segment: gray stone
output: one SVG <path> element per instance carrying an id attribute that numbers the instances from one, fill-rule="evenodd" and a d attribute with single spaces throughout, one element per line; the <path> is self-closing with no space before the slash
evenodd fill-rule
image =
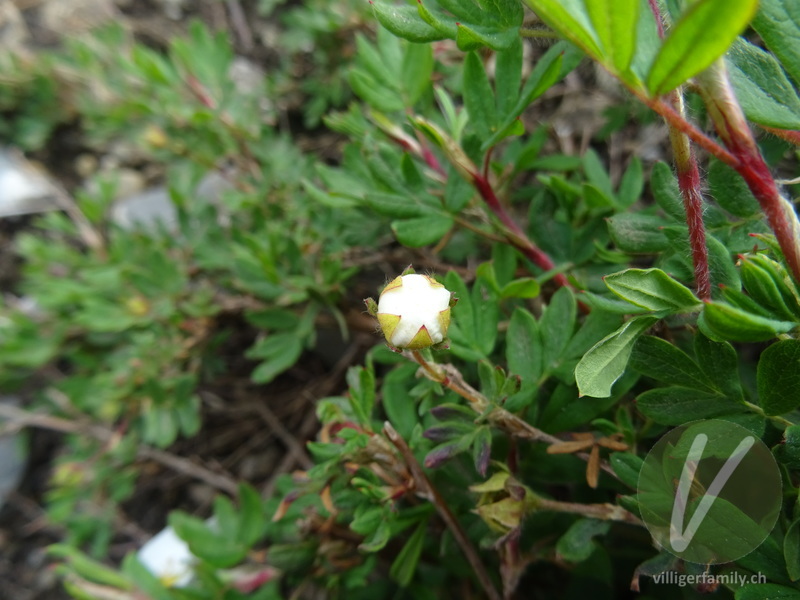
<path id="1" fill-rule="evenodd" d="M 58 209 L 55 199 L 55 189 L 46 175 L 35 167 L 17 150 L 0 148 L 0 217 L 28 214 Z"/>

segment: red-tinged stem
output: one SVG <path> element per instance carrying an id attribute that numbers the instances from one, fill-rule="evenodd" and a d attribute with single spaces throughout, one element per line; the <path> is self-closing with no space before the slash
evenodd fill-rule
<path id="1" fill-rule="evenodd" d="M 702 197 L 699 171 L 689 136 L 667 120 L 679 186 L 684 206 L 694 269 L 695 284 L 698 296 L 702 299 L 710 299 L 711 285 L 705 231 L 702 213 Z M 675 90 L 666 95 L 666 100 L 681 118 L 685 121 L 685 110 L 681 90 Z M 664 25 L 662 15 L 657 0 L 649 0 L 649 5 L 657 24 L 659 37 L 664 39 Z"/>
<path id="2" fill-rule="evenodd" d="M 760 126 L 761 128 L 770 133 L 795 145 L 800 146 L 800 131 L 796 130 L 787 130 L 764 126 Z"/>
<path id="3" fill-rule="evenodd" d="M 663 39 L 665 34 L 663 21 L 660 9 L 658 5 L 657 0 L 648 0 L 651 11 L 654 15 L 657 26 L 659 38 Z"/>
<path id="4" fill-rule="evenodd" d="M 669 104 L 660 98 L 650 98 L 642 90 L 630 89 L 633 94 L 641 101 L 655 112 L 664 118 L 668 125 L 683 133 L 699 146 L 726 164 L 734 168 L 739 168 L 739 159 L 727 149 L 705 134 L 687 120 Z"/>
<path id="5" fill-rule="evenodd" d="M 759 203 L 778 242 L 794 278 L 800 282 L 800 223 L 791 203 L 779 193 L 776 182 L 761 154 L 728 79 L 724 62 L 718 61 L 697 77 L 700 92 L 717 132 L 736 158 L 737 163 L 734 167 L 743 178 Z"/>
<path id="6" fill-rule="evenodd" d="M 684 206 L 694 269 L 696 291 L 700 299 L 711 299 L 711 283 L 705 229 L 703 219 L 703 203 L 699 170 L 688 136 L 669 124 L 669 134 L 678 178 L 678 182 Z M 683 99 L 680 91 L 676 90 L 667 95 L 667 100 L 682 117 L 684 114 Z"/>
<path id="7" fill-rule="evenodd" d="M 421 136 L 417 135 L 419 139 L 422 157 L 426 164 L 434 171 L 444 177 L 448 176 L 446 172 L 439 162 L 437 158 L 427 146 Z"/>
<path id="8" fill-rule="evenodd" d="M 489 208 L 507 229 L 506 234 L 509 241 L 536 265 L 546 271 L 554 269 L 555 265 L 548 255 L 540 249 L 528 238 L 520 227 L 506 211 L 500 202 L 488 180 L 481 175 L 474 173 L 473 184 Z M 554 276 L 554 280 L 559 286 L 572 287 L 567 278 L 562 272 Z"/>

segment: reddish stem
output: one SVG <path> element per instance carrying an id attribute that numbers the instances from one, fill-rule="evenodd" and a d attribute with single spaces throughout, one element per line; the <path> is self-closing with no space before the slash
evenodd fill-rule
<path id="1" fill-rule="evenodd" d="M 702 198 L 700 190 L 700 176 L 696 161 L 692 158 L 689 170 L 682 172 L 678 169 L 678 181 L 681 192 L 686 213 L 686 218 L 689 234 L 689 239 L 694 267 L 695 285 L 698 297 L 703 300 L 710 299 L 711 295 L 711 284 L 703 216 Z"/>
<path id="2" fill-rule="evenodd" d="M 800 146 L 800 131 L 794 130 L 787 130 L 764 126 L 762 124 L 761 128 L 770 133 L 795 145 Z"/>
<path id="3" fill-rule="evenodd" d="M 651 11 L 654 15 L 657 26 L 659 38 L 663 39 L 665 34 L 663 20 L 661 14 L 660 9 L 658 5 L 657 0 L 648 0 L 650 7 Z"/>
<path id="4" fill-rule="evenodd" d="M 704 300 L 711 299 L 711 284 L 705 231 L 702 213 L 702 197 L 699 171 L 688 134 L 665 118 L 670 130 L 669 134 L 678 178 L 678 182 L 684 206 L 694 269 L 695 284 L 698 296 Z M 666 100 L 685 123 L 685 114 L 682 96 L 680 90 L 674 90 L 667 95 Z M 656 0 L 649 0 L 649 4 L 656 21 L 660 38 L 664 39 L 664 28 L 662 15 Z"/>
<path id="5" fill-rule="evenodd" d="M 501 204 L 488 180 L 479 174 L 473 174 L 473 184 L 489 208 L 507 229 L 507 236 L 510 242 L 535 264 L 546 271 L 554 269 L 555 265 L 548 255 L 534 244 L 506 211 Z M 572 287 L 564 273 L 559 273 L 554 276 L 554 280 L 559 286 Z"/>

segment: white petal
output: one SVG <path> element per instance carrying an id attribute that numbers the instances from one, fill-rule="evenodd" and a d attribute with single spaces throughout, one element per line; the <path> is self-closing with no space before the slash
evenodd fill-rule
<path id="1" fill-rule="evenodd" d="M 389 341 L 392 345 L 401 348 L 407 346 L 424 325 L 434 344 L 442 342 L 447 334 L 441 329 L 440 313 L 449 307 L 450 292 L 441 286 L 433 286 L 430 279 L 425 275 L 411 274 L 402 277 L 402 285 L 385 291 L 380 295 L 378 313 L 386 313 L 400 316 L 400 320 Z"/>
<path id="2" fill-rule="evenodd" d="M 172 527 L 166 527 L 143 545 L 137 554 L 138 560 L 154 575 L 166 584 L 176 587 L 186 586 L 191 580 L 193 574 L 192 565 L 194 558 L 186 542 L 179 538 Z"/>

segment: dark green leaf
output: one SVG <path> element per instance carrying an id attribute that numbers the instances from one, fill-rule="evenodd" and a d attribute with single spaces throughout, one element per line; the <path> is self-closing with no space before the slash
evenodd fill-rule
<path id="1" fill-rule="evenodd" d="M 516 308 L 510 319 L 507 336 L 506 358 L 510 372 L 521 376 L 524 384 L 537 384 L 541 376 L 542 370 L 542 346 L 538 322 L 528 311 L 522 308 Z"/>
<path id="2" fill-rule="evenodd" d="M 576 316 L 576 302 L 572 293 L 567 287 L 563 287 L 551 297 L 549 304 L 543 313 L 539 323 L 541 334 L 543 359 L 545 370 L 549 370 L 562 355 L 570 338 L 572 337 L 575 326 Z"/>
<path id="3" fill-rule="evenodd" d="M 448 216 L 437 214 L 431 214 L 430 216 L 401 220 L 392 222 L 391 227 L 400 242 L 405 245 L 411 247 L 418 247 L 438 243 L 449 231 L 453 225 L 453 220 Z"/>
<path id="4" fill-rule="evenodd" d="M 625 452 L 613 452 L 609 459 L 612 468 L 622 482 L 631 488 L 636 489 L 638 485 L 639 475 L 644 462 L 639 456 Z"/>
<path id="5" fill-rule="evenodd" d="M 665 340 L 652 336 L 641 336 L 637 342 L 631 355 L 629 365 L 644 375 L 665 383 L 714 392 L 713 388 L 709 384 L 707 378 L 695 362 L 685 353 Z"/>
<path id="6" fill-rule="evenodd" d="M 654 166 L 651 175 L 651 190 L 656 201 L 665 213 L 674 219 L 682 223 L 685 222 L 685 211 L 677 180 L 672 170 L 666 163 L 659 161 Z"/>
<path id="7" fill-rule="evenodd" d="M 564 560 L 575 563 L 587 560 L 595 548 L 593 537 L 604 535 L 609 531 L 611 523 L 609 521 L 594 519 L 580 519 L 574 523 L 558 541 L 556 545 L 556 553 Z"/>
<path id="8" fill-rule="evenodd" d="M 408 44 L 405 50 L 402 66 L 401 79 L 407 106 L 413 106 L 431 85 L 431 77 L 434 65 L 432 47 L 428 44 Z"/>
<path id="9" fill-rule="evenodd" d="M 742 177 L 733 169 L 713 157 L 709 163 L 708 176 L 708 182 L 711 194 L 720 206 L 732 214 L 741 217 L 749 217 L 760 214 L 760 206 Z"/>
<path id="10" fill-rule="evenodd" d="M 761 0 L 758 13 L 753 21 L 753 26 L 769 48 L 781 62 L 783 66 L 794 80 L 795 84 L 800 84 L 800 7 L 795 0 Z"/>
<path id="11" fill-rule="evenodd" d="M 800 591 L 795 589 L 772 583 L 752 583 L 740 588 L 735 592 L 735 600 L 800 600 Z"/>
<path id="12" fill-rule="evenodd" d="M 668 247 L 668 240 L 660 229 L 665 223 L 664 219 L 658 216 L 633 213 L 620 213 L 608 219 L 609 232 L 614 243 L 620 250 L 632 253 L 651 253 L 663 251 Z"/>
<path id="13" fill-rule="evenodd" d="M 497 100 L 497 113 L 501 119 L 505 119 L 517 102 L 520 92 L 522 70 L 523 50 L 522 41 L 518 38 L 508 49 L 496 53 L 495 83 Z"/>
<path id="14" fill-rule="evenodd" d="M 779 415 L 790 411 L 800 406 L 800 340 L 783 340 L 773 344 L 763 351 L 758 363 L 757 378 L 759 403 L 767 415 Z"/>
<path id="15" fill-rule="evenodd" d="M 469 52 L 466 56 L 463 69 L 464 85 L 464 101 L 470 118 L 470 122 L 481 138 L 488 138 L 495 128 L 497 119 L 494 94 L 485 72 L 482 61 L 475 52 Z"/>
<path id="16" fill-rule="evenodd" d="M 740 399 L 742 393 L 739 373 L 737 351 L 727 342 L 714 342 L 701 333 L 695 335 L 694 346 L 697 362 L 710 383 L 719 391 L 733 399 Z"/>
<path id="17" fill-rule="evenodd" d="M 777 61 L 771 54 L 740 38 L 733 45 L 727 55 L 729 76 L 738 100 L 748 119 L 761 125 L 785 129 L 800 129 L 800 98 Z"/>
<path id="18" fill-rule="evenodd" d="M 406 543 L 400 551 L 392 564 L 390 570 L 390 577 L 394 580 L 402 587 L 406 587 L 410 584 L 417 567 L 423 549 L 427 527 L 427 519 L 421 521 Z"/>
<path id="19" fill-rule="evenodd" d="M 800 519 L 793 522 L 787 530 L 784 539 L 784 554 L 786 561 L 787 571 L 791 580 L 796 582 L 800 577 Z"/>
<path id="20" fill-rule="evenodd" d="M 538 296 L 540 292 L 540 286 L 537 280 L 532 278 L 522 278 L 510 282 L 504 286 L 500 292 L 501 298 L 534 298 Z"/>
<path id="21" fill-rule="evenodd" d="M 637 407 L 641 413 L 659 423 L 666 425 L 680 425 L 688 421 L 706 419 L 744 410 L 743 406 L 720 395 L 695 389 L 676 386 L 664 388 L 659 388 L 645 392 L 637 398 Z"/>

